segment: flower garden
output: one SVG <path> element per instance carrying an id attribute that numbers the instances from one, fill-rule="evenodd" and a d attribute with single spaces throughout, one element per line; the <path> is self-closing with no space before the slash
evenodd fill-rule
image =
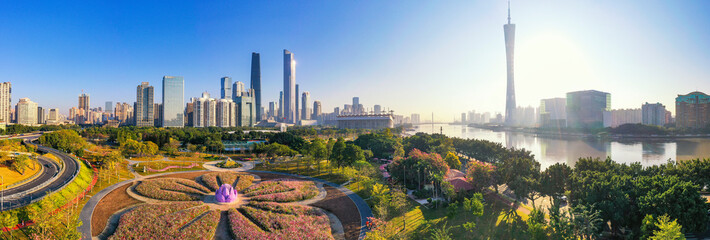
<path id="1" fill-rule="evenodd" d="M 208 172 L 192 180 L 180 178 L 169 178 L 147 179 L 137 184 L 132 191 L 147 198 L 158 200 L 158 203 L 146 203 L 133 208 L 121 216 L 115 231 L 109 239 L 212 239 L 216 233 L 222 210 L 227 211 L 226 226 L 219 232 L 227 234 L 236 239 L 333 239 L 329 218 L 321 208 L 299 205 L 298 201 L 310 199 L 318 195 L 319 189 L 313 182 L 293 179 L 274 179 L 253 184 L 255 178 L 251 174 L 232 172 Z M 212 194 L 224 184 L 230 184 L 238 191 L 244 202 L 215 209 L 201 200 L 207 195 Z"/>

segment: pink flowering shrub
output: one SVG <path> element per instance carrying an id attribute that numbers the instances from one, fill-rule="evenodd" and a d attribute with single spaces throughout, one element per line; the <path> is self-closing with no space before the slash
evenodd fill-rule
<path id="1" fill-rule="evenodd" d="M 203 186 L 193 181 L 184 179 L 174 178 L 167 178 L 163 179 L 150 179 L 143 181 L 136 186 L 135 190 L 140 194 L 144 196 L 156 199 L 171 201 L 189 201 L 200 200 L 203 196 L 210 192 L 210 190 Z"/>
<path id="2" fill-rule="evenodd" d="M 248 193 L 247 196 L 254 195 L 250 200 L 257 201 L 284 202 L 300 201 L 312 198 L 318 194 L 319 190 L 312 181 L 294 181 L 276 180 L 277 184 L 272 186 Z"/>
<path id="3" fill-rule="evenodd" d="M 201 176 L 201 181 L 209 188 L 213 191 L 215 191 L 223 184 L 229 184 L 233 186 L 238 192 L 253 184 L 254 177 L 248 174 L 228 172 L 212 172 Z"/>
<path id="4" fill-rule="evenodd" d="M 249 206 L 244 206 L 238 211 L 231 209 L 229 213 L 230 228 L 235 239 L 333 239 L 330 230 L 329 220 L 327 216 L 318 210 L 310 207 L 292 206 L 288 206 L 285 208 L 295 211 L 293 214 L 278 212 L 267 211 Z M 271 203 L 269 206 L 276 209 L 278 204 Z"/>
<path id="5" fill-rule="evenodd" d="M 214 211 L 209 211 L 209 208 L 199 202 L 185 202 L 183 203 L 157 204 L 144 205 L 137 207 L 121 216 L 118 226 L 114 234 L 110 239 L 149 239 L 153 238 L 170 239 L 211 239 L 214 234 L 219 217 L 219 213 Z M 211 225 L 215 227 L 207 229 L 202 227 L 194 226 L 199 222 L 203 225 Z M 191 222 L 197 218 L 197 221 Z"/>

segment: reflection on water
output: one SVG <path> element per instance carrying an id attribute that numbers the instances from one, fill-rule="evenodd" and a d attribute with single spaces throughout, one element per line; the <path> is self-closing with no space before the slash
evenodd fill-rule
<path id="1" fill-rule="evenodd" d="M 622 142 L 596 139 L 562 139 L 537 137 L 529 134 L 510 132 L 498 132 L 459 125 L 437 124 L 424 124 L 417 125 L 416 131 L 407 132 L 412 135 L 416 132 L 435 133 L 442 133 L 451 137 L 482 139 L 500 143 L 507 147 L 524 148 L 532 152 L 544 168 L 556 163 L 566 163 L 573 166 L 579 157 L 605 158 L 609 156 L 615 161 L 625 163 L 639 162 L 645 166 L 661 164 L 671 160 L 684 160 L 696 158 L 710 158 L 710 139 L 686 139 L 662 141 L 657 140 L 627 141 Z"/>

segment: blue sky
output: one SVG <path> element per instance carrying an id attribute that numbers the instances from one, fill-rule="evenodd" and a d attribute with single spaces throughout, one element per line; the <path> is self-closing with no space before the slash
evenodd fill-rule
<path id="1" fill-rule="evenodd" d="M 287 48 L 294 53 L 297 64 L 296 80 L 302 90 L 310 91 L 312 100 L 321 100 L 326 113 L 358 96 L 366 107 L 379 104 L 400 114 L 420 113 L 427 117 L 434 111 L 436 120 L 452 120 L 466 110 L 501 112 L 505 105 L 505 54 L 502 25 L 506 22 L 506 1 L 368 1 L 112 1 L 5 1 L 0 3 L 0 79 L 13 83 L 13 106 L 21 97 L 27 97 L 47 108 L 59 108 L 64 113 L 77 102 L 82 89 L 91 95 L 92 107 L 103 106 L 105 101 L 134 102 L 136 86 L 146 80 L 156 87 L 156 101 L 160 96 L 162 75 L 184 76 L 185 80 L 185 101 L 207 90 L 214 96 L 219 94 L 219 78 L 226 75 L 248 84 L 251 52 L 261 52 L 263 105 L 277 100 L 282 86 L 282 51 Z M 512 19 L 516 26 L 516 86 L 518 105 L 537 106 L 541 98 L 562 97 L 568 91 L 595 89 L 612 93 L 612 108 L 638 108 L 644 102 L 661 102 L 673 110 L 675 96 L 697 90 L 710 92 L 710 14 L 710 1 L 560 1 L 512 1 Z"/>

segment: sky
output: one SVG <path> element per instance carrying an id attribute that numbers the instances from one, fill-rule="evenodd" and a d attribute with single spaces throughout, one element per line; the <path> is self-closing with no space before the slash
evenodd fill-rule
<path id="1" fill-rule="evenodd" d="M 45 108 L 59 108 L 63 114 L 77 104 L 82 90 L 91 95 L 91 107 L 103 107 L 105 101 L 134 103 L 137 85 L 146 81 L 155 87 L 155 102 L 161 102 L 163 75 L 183 76 L 185 80 L 185 102 L 205 91 L 219 97 L 220 77 L 227 76 L 249 85 L 251 52 L 260 52 L 262 69 L 262 107 L 277 99 L 283 87 L 283 48 L 293 52 L 297 63 L 296 80 L 302 91 L 309 91 L 313 100 L 321 100 L 324 112 L 351 102 L 356 95 L 368 110 L 378 104 L 399 114 L 421 113 L 427 120 L 432 112 L 436 121 L 453 121 L 464 111 L 505 112 L 506 73 L 503 29 L 507 16 L 507 1 L 425 1 L 421 0 L 305 1 L 4 1 L 0 2 L 0 81 L 12 82 L 12 105 L 25 96 Z M 511 2 L 512 23 L 516 24 L 515 61 L 516 98 L 519 106 L 538 106 L 541 98 L 565 97 L 565 92 L 593 89 L 612 93 L 612 108 L 639 108 L 643 102 L 660 102 L 673 112 L 675 96 L 698 90 L 710 93 L 710 9 L 709 1 L 687 1 L 537 0 Z"/>

